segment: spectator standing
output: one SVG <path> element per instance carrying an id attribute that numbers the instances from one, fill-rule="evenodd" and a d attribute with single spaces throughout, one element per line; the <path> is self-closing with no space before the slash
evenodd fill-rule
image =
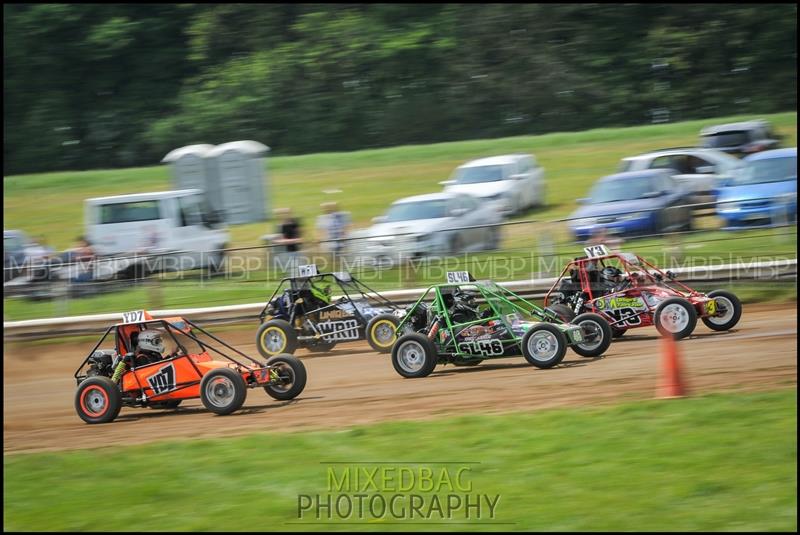
<path id="1" fill-rule="evenodd" d="M 320 247 L 323 252 L 333 254 L 333 263 L 336 264 L 336 257 L 342 255 L 346 248 L 346 242 L 344 241 L 349 231 L 351 221 L 349 212 L 339 211 L 337 202 L 327 202 L 320 205 L 323 213 L 317 218 L 316 225 L 319 238 Z"/>
<path id="2" fill-rule="evenodd" d="M 284 270 L 290 273 L 295 270 L 298 264 L 298 253 L 302 244 L 301 227 L 300 222 L 293 216 L 290 208 L 275 209 L 276 215 L 280 217 L 281 221 L 278 228 L 278 236 L 272 242 L 276 245 L 280 246 L 284 249 L 278 256 L 286 262 L 282 262 Z"/>

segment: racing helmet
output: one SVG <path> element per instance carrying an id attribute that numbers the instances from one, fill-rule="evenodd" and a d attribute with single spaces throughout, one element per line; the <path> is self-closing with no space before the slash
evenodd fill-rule
<path id="1" fill-rule="evenodd" d="M 326 303 L 330 303 L 330 298 L 332 293 L 332 289 L 330 284 L 325 283 L 317 285 L 311 282 L 310 287 L 311 293 L 317 298 Z"/>
<path id="2" fill-rule="evenodd" d="M 137 346 L 139 350 L 160 353 L 164 353 L 165 349 L 165 345 L 162 337 L 162 333 L 158 330 L 149 329 L 151 330 L 144 330 L 139 333 Z"/>
<path id="3" fill-rule="evenodd" d="M 618 268 L 611 266 L 606 266 L 601 272 L 601 278 L 605 281 L 611 284 L 620 284 L 622 277 L 622 272 Z"/>

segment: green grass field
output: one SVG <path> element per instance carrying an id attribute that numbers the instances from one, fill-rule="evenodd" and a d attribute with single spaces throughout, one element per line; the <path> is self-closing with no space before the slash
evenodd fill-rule
<path id="1" fill-rule="evenodd" d="M 428 422 L 397 422 L 339 430 L 153 443 L 148 445 L 50 453 L 4 455 L 4 527 L 8 530 L 146 531 L 167 530 L 471 530 L 602 531 L 628 530 L 657 531 L 797 531 L 796 388 L 756 394 L 719 394 L 679 400 L 641 402 L 587 409 L 562 409 L 494 416 L 470 415 Z M 298 518 L 298 494 L 329 496 L 328 469 L 333 466 L 339 479 L 345 468 L 391 467 L 429 468 L 437 475 L 446 466 L 452 483 L 473 496 L 500 496 L 491 519 L 485 509 L 481 519 L 466 520 L 463 510 L 453 509 L 444 521 L 438 513 L 431 518 L 440 524 L 423 524 L 419 517 L 403 522 L 386 515 L 382 520 L 328 517 L 323 509 L 320 521 L 309 508 Z M 364 485 L 368 497 L 383 489 L 383 496 L 418 494 L 430 504 L 435 493 L 443 500 L 451 487 L 442 485 L 438 494 L 406 478 L 405 492 L 397 488 L 399 481 L 379 480 L 375 486 Z M 357 494 L 358 488 L 346 493 L 333 489 L 332 496 Z M 459 482 L 454 476 L 464 467 Z"/>
<path id="2" fill-rule="evenodd" d="M 531 215 L 542 221 L 565 216 L 575 208 L 575 199 L 583 197 L 595 180 L 616 170 L 622 157 L 658 148 L 693 145 L 701 128 L 708 125 L 755 118 L 750 115 L 650 126 L 592 130 L 581 132 L 445 143 L 340 153 L 330 153 L 268 158 L 273 207 L 290 206 L 301 217 L 306 229 L 311 230 L 321 202 L 337 199 L 345 210 L 351 211 L 356 225 L 367 226 L 371 218 L 384 212 L 391 202 L 404 196 L 442 190 L 438 182 L 447 178 L 455 167 L 467 160 L 490 155 L 515 152 L 533 152 L 545 169 L 548 186 L 548 208 Z M 170 189 L 170 171 L 166 165 L 143 168 L 4 176 L 4 229 L 22 229 L 32 235 L 44 235 L 51 246 L 60 249 L 70 246 L 83 229 L 83 200 L 90 197 Z M 259 245 L 259 236 L 273 231 L 273 221 L 232 227 L 232 246 Z M 796 112 L 764 115 L 785 138 L 785 146 L 796 146 Z M 325 194 L 328 189 L 341 189 L 341 193 Z"/>
<path id="3" fill-rule="evenodd" d="M 532 219 L 543 221 L 565 217 L 576 207 L 575 198 L 583 197 L 596 179 L 615 170 L 621 157 L 661 147 L 693 144 L 702 126 L 753 117 L 728 117 L 717 119 L 660 125 L 437 144 L 362 151 L 273 158 L 268 159 L 274 206 L 292 206 L 310 233 L 321 202 L 334 199 L 352 213 L 356 226 L 368 226 L 371 218 L 382 213 L 392 201 L 404 196 L 440 190 L 439 181 L 447 178 L 455 167 L 466 160 L 487 155 L 523 151 L 535 154 L 546 170 L 549 207 L 516 217 L 515 221 Z M 82 231 L 83 199 L 94 196 L 169 189 L 169 169 L 165 166 L 146 168 L 11 176 L 4 178 L 4 229 L 21 229 L 33 236 L 44 235 L 51 246 L 65 249 Z M 261 263 L 244 277 L 238 275 L 228 279 L 203 280 L 191 273 L 185 281 L 168 280 L 158 285 L 149 281 L 126 290 L 90 298 L 37 302 L 4 298 L 4 320 L 12 320 L 121 311 L 132 307 L 171 308 L 255 302 L 265 299 L 282 274 L 268 270 Z M 501 252 L 476 254 L 447 260 L 447 269 L 469 269 L 499 281 L 529 278 L 540 272 L 539 241 L 543 229 L 551 232 L 559 270 L 564 261 L 580 253 L 581 247 L 570 242 L 564 224 L 529 223 L 505 227 Z M 678 256 L 748 258 L 775 255 L 796 256 L 796 227 L 764 231 L 716 232 L 714 217 L 701 220 L 698 226 L 709 230 L 683 239 L 684 251 Z M 377 289 L 418 286 L 439 281 L 437 270 L 426 274 L 398 270 L 355 272 Z M 274 221 L 231 227 L 232 246 L 260 246 L 259 236 L 274 231 Z M 765 116 L 785 138 L 785 145 L 796 145 L 796 112 Z M 671 247 L 659 239 L 639 239 L 628 244 L 641 254 L 657 254 Z M 259 262 L 264 259 L 264 251 L 254 250 L 245 254 Z M 336 188 L 343 193 L 327 194 L 323 191 Z"/>

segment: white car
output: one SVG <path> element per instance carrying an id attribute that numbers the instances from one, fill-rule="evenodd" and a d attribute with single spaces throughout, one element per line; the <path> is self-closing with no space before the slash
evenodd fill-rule
<path id="1" fill-rule="evenodd" d="M 373 218 L 374 225 L 366 229 L 354 232 L 351 237 L 356 238 L 351 247 L 357 252 L 354 256 L 369 264 L 392 265 L 405 258 L 415 258 L 434 255 L 453 254 L 469 251 L 492 250 L 499 245 L 501 216 L 492 204 L 466 194 L 442 192 L 405 198 L 394 202 L 384 216 Z"/>
<path id="2" fill-rule="evenodd" d="M 458 167 L 450 179 L 439 183 L 445 186 L 444 192 L 465 193 L 478 197 L 485 201 L 497 201 L 496 208 L 506 215 L 518 213 L 530 207 L 545 205 L 545 188 L 544 171 L 533 155 L 523 154 L 510 154 L 479 159 L 468 162 Z"/>
<path id="3" fill-rule="evenodd" d="M 692 192 L 696 196 L 712 193 L 725 179 L 730 178 L 743 166 L 742 161 L 719 150 L 699 148 L 675 148 L 655 151 L 625 158 L 621 162 L 618 172 L 638 171 L 650 169 L 672 169 L 675 173 L 672 178 L 687 191 Z"/>
<path id="4" fill-rule="evenodd" d="M 85 216 L 86 236 L 99 256 L 126 256 L 134 254 L 157 254 L 161 265 L 165 270 L 190 269 L 208 267 L 220 270 L 224 257 L 224 249 L 229 241 L 229 234 L 217 217 L 208 212 L 203 190 L 188 189 L 85 199 Z"/>

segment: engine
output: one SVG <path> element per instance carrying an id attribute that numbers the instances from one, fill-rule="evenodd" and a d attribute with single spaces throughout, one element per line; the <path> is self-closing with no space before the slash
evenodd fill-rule
<path id="1" fill-rule="evenodd" d="M 87 373 L 87 376 L 101 376 L 112 377 L 116 363 L 116 351 L 112 350 L 96 350 L 89 358 L 87 362 L 90 367 Z"/>

